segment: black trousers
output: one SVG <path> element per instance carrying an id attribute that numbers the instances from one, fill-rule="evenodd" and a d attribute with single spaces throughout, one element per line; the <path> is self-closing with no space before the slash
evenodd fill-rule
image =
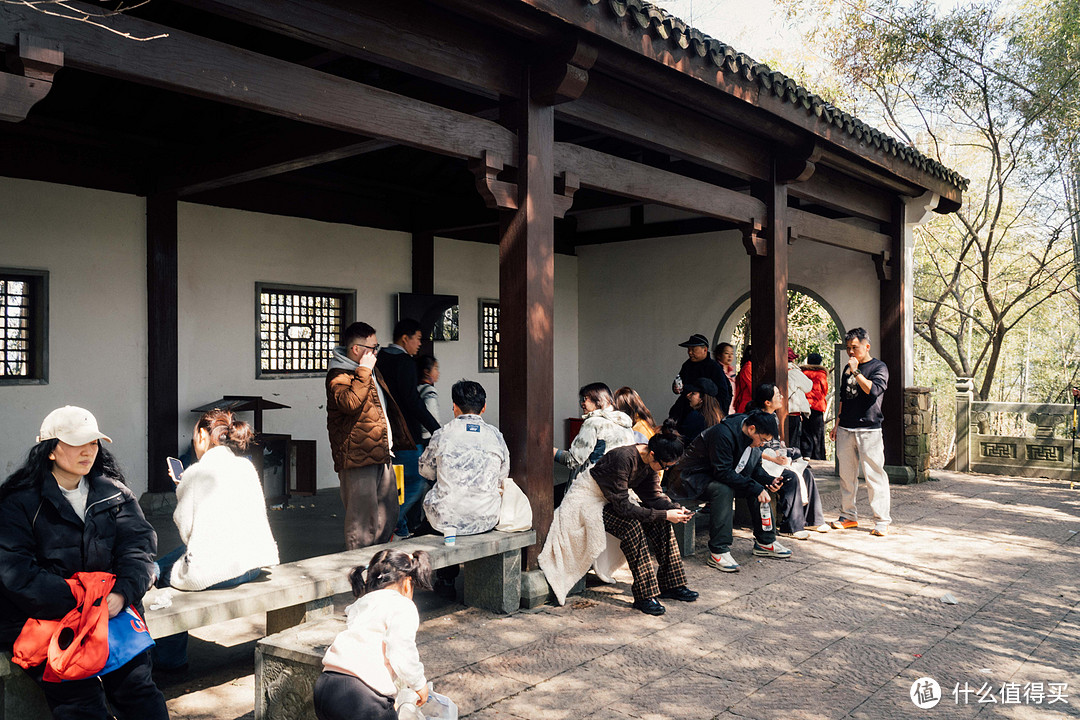
<path id="1" fill-rule="evenodd" d="M 819 460 L 827 460 L 825 449 L 825 427 L 823 411 L 811 410 L 809 416 L 803 418 L 801 443 L 798 445 L 804 458 Z"/>
<path id="2" fill-rule="evenodd" d="M 801 448 L 801 442 L 803 422 L 803 414 L 792 413 L 787 416 L 785 426 L 786 446 L 792 448 Z"/>
<path id="3" fill-rule="evenodd" d="M 109 710 L 106 700 L 111 703 L 119 720 L 168 720 L 168 713 L 163 695 L 152 680 L 150 653 L 146 651 L 116 670 L 103 676 L 59 683 L 42 681 L 41 677 L 44 665 L 31 671 L 44 693 L 55 720 L 107 720 L 113 717 Z"/>
<path id="4" fill-rule="evenodd" d="M 807 496 L 803 497 L 796 473 L 786 468 L 782 474 L 784 483 L 777 495 L 777 513 L 780 517 L 773 521 L 779 523 L 777 528 L 780 532 L 793 533 L 804 530 L 807 524 L 814 528 L 825 523 L 819 493 L 816 487 L 816 482 L 811 470 L 808 466 L 804 471 L 803 476 L 807 491 Z"/>
<path id="5" fill-rule="evenodd" d="M 394 708 L 393 700 L 372 690 L 368 685 L 355 676 L 325 670 L 316 681 L 314 688 L 314 709 L 316 717 L 320 720 L 397 720 L 398 715 Z"/>
<path id="6" fill-rule="evenodd" d="M 729 485 L 711 479 L 700 499 L 710 502 L 710 516 L 709 520 L 710 530 L 709 548 L 712 553 L 718 555 L 729 551 L 733 540 L 733 503 L 736 493 Z M 751 510 L 750 515 L 753 532 L 756 540 L 760 545 L 771 545 L 775 539 L 776 522 L 774 518 L 773 529 L 766 531 L 762 529 L 759 505 L 756 500 L 757 494 L 740 493 L 737 497 L 748 497 Z"/>

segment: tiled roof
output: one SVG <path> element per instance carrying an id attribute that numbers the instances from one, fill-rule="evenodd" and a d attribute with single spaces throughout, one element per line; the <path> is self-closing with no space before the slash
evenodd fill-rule
<path id="1" fill-rule="evenodd" d="M 852 136 L 856 140 L 899 158 L 918 169 L 963 190 L 967 189 L 969 181 L 954 171 L 910 146 L 886 134 L 831 104 L 782 73 L 771 69 L 766 65 L 705 34 L 664 10 L 644 0 L 580 0 L 584 5 L 604 5 L 616 22 L 624 22 L 641 34 L 667 42 L 672 52 L 684 51 L 688 57 L 709 64 L 747 83 L 757 84 L 766 91 Z"/>

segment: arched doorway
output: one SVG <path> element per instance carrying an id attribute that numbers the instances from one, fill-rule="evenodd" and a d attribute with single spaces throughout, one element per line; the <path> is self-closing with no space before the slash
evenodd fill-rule
<path id="1" fill-rule="evenodd" d="M 835 309 L 816 292 L 803 286 L 791 284 L 789 288 L 789 343 L 802 357 L 808 352 L 818 352 L 825 358 L 833 358 L 835 345 L 840 344 L 846 331 Z M 716 327 L 712 340 L 713 347 L 720 342 L 729 342 L 736 346 L 737 357 L 744 344 L 749 326 L 750 295 L 749 291 L 738 298 L 727 310 Z"/>

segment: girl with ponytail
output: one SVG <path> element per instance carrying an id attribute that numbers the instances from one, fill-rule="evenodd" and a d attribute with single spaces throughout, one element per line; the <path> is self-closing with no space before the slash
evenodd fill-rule
<path id="1" fill-rule="evenodd" d="M 249 425 L 226 410 L 214 409 L 205 413 L 195 425 L 192 443 L 197 462 L 184 471 L 176 486 L 177 504 L 173 516 L 183 544 L 158 560 L 156 586 L 192 591 L 233 587 L 254 580 L 264 567 L 279 564 L 278 550 L 269 526 L 261 481 L 251 461 L 243 456 L 253 445 L 254 433 Z M 155 669 L 168 671 L 185 668 L 187 637 L 185 633 L 158 640 L 154 652 Z"/>
<path id="2" fill-rule="evenodd" d="M 415 588 L 432 590 L 432 571 L 428 554 L 420 549 L 409 555 L 399 550 L 382 550 L 375 554 L 366 569 L 360 565 L 351 571 L 349 578 L 356 601 L 346 609 L 347 627 L 334 640 L 323 659 L 324 670 L 314 685 L 314 709 L 318 720 L 395 720 L 398 716 L 393 704 L 398 688 L 409 687 L 419 695 L 418 707 L 427 701 L 428 693 L 423 664 L 419 660 L 415 639 L 420 617 L 412 599 Z"/>

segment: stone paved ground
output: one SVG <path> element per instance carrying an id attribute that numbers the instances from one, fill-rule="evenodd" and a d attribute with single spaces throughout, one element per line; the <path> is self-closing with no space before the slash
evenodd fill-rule
<path id="1" fill-rule="evenodd" d="M 885 539 L 869 536 L 870 526 L 788 542 L 795 552 L 791 560 L 753 559 L 749 532 L 738 531 L 733 555 L 744 565 L 738 574 L 722 574 L 703 565 L 704 539 L 699 531 L 698 555 L 686 561 L 690 584 L 702 597 L 692 605 L 668 601 L 668 613 L 656 619 L 632 610 L 628 572 L 614 586 L 594 585 L 566 605 L 503 617 L 457 605 L 426 607 L 418 639 L 421 657 L 437 690 L 453 698 L 469 720 L 627 719 L 780 720 L 807 718 L 1035 718 L 1080 717 L 1080 492 L 1060 482 L 938 473 L 936 482 L 893 489 L 893 532 Z M 249 718 L 252 706 L 251 639 L 262 631 L 258 623 L 241 620 L 215 628 L 193 645 L 193 664 L 204 666 L 203 673 L 166 689 L 174 718 Z M 942 686 L 942 702 L 933 709 L 919 710 L 908 697 L 913 681 L 932 677 Z M 835 480 L 822 479 L 827 510 L 837 506 Z M 940 601 L 945 592 L 957 598 L 954 606 Z M 1054 688 L 1068 697 L 1052 704 Z M 973 691 L 953 697 L 955 686 Z M 1043 684 L 1042 703 L 1033 694 Z"/>

